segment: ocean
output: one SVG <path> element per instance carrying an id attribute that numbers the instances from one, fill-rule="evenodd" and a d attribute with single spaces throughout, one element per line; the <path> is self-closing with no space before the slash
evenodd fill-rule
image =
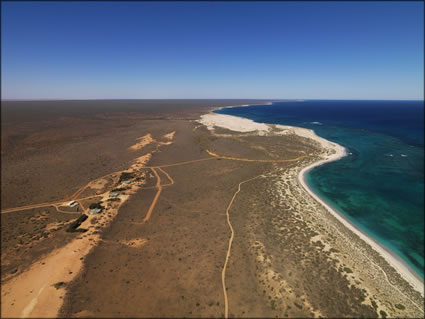
<path id="1" fill-rule="evenodd" d="M 349 154 L 340 160 L 319 166 L 309 171 L 306 176 L 306 181 L 314 192 L 369 236 L 403 259 L 423 280 L 424 276 L 424 101 L 376 101 L 344 100 L 305 100 L 295 101 L 275 102 L 271 105 L 253 105 L 246 107 L 223 108 L 214 112 L 248 118 L 261 123 L 290 125 L 312 129 L 320 136 L 344 146 Z"/>

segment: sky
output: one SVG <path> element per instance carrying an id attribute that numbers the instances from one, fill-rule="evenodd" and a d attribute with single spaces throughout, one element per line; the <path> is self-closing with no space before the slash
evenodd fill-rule
<path id="1" fill-rule="evenodd" d="M 155 2 L 17 2 L 1 1 L 1 99 L 117 99 L 172 98 L 346 99 L 424 99 L 424 2 L 418 2 Z"/>

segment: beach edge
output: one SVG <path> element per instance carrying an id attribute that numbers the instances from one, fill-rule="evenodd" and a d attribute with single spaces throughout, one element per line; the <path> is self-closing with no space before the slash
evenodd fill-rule
<path id="1" fill-rule="evenodd" d="M 291 129 L 293 133 L 302 137 L 309 138 L 318 143 L 327 151 L 332 151 L 328 155 L 304 167 L 301 167 L 297 175 L 297 180 L 299 184 L 308 194 L 322 206 L 346 228 L 361 239 L 365 244 L 369 246 L 381 256 L 414 290 L 418 292 L 424 297 L 424 281 L 398 256 L 384 247 L 355 226 L 343 215 L 334 209 L 309 187 L 305 179 L 307 173 L 314 168 L 324 164 L 339 160 L 347 155 L 346 148 L 336 143 L 320 137 L 311 129 L 294 126 L 276 124 L 262 123 L 258 123 L 250 119 L 238 116 L 225 114 L 215 113 L 215 111 L 227 108 L 242 107 L 248 107 L 255 104 L 248 105 L 242 105 L 222 106 L 211 109 L 207 114 L 219 114 L 237 118 L 253 122 L 260 125 L 274 126 L 283 129 Z M 274 101 L 272 100 L 260 105 L 272 105 Z"/>
<path id="2" fill-rule="evenodd" d="M 359 229 L 341 213 L 340 213 L 333 208 L 331 206 L 309 187 L 306 181 L 306 174 L 314 168 L 322 165 L 328 163 L 341 159 L 344 155 L 341 156 L 333 159 L 323 159 L 310 164 L 300 170 L 297 176 L 298 182 L 305 190 L 312 197 L 320 204 L 350 231 L 360 237 L 361 240 L 367 244 L 386 260 L 391 267 L 395 269 L 400 276 L 410 284 L 415 291 L 419 292 L 424 298 L 424 284 L 419 277 L 402 259 L 370 237 L 364 232 Z"/>

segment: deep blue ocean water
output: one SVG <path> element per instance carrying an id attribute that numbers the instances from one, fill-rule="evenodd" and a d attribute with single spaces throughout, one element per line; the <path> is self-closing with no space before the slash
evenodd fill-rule
<path id="1" fill-rule="evenodd" d="M 323 199 L 371 237 L 401 257 L 420 277 L 424 278 L 424 101 L 387 101 L 307 100 L 303 101 L 275 102 L 271 105 L 254 105 L 247 107 L 225 108 L 215 112 L 248 118 L 258 122 L 289 125 L 313 129 L 320 136 L 337 143 L 347 148 L 348 155 L 340 160 L 314 168 L 307 173 L 306 180 L 310 187 Z"/>

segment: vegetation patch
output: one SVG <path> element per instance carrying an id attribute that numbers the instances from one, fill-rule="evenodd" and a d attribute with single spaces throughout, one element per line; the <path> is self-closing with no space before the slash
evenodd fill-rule
<path id="1" fill-rule="evenodd" d="M 400 310 L 405 310 L 405 306 L 401 304 L 395 304 L 395 307 Z"/>
<path id="2" fill-rule="evenodd" d="M 302 309 L 302 306 L 296 302 L 294 302 L 294 304 L 297 308 Z"/>
<path id="3" fill-rule="evenodd" d="M 135 177 L 134 173 L 126 172 L 122 172 L 120 176 L 119 182 L 120 182 L 131 179 Z"/>
<path id="4" fill-rule="evenodd" d="M 372 306 L 374 309 L 377 309 L 377 305 L 375 301 L 371 298 L 370 298 Z"/>
<path id="5" fill-rule="evenodd" d="M 66 232 L 85 232 L 88 230 L 86 229 L 77 229 L 88 217 L 87 215 L 83 214 L 73 222 L 70 225 L 66 230 Z"/>
<path id="6" fill-rule="evenodd" d="M 346 267 L 344 267 L 343 270 L 347 273 L 353 273 L 353 272 L 350 268 Z"/>
<path id="7" fill-rule="evenodd" d="M 55 283 L 53 286 L 57 289 L 59 289 L 63 287 L 64 285 L 65 287 L 65 282 L 60 281 L 60 282 Z"/>
<path id="8" fill-rule="evenodd" d="M 91 203 L 89 206 L 90 209 L 99 209 L 103 210 L 104 208 L 101 204 L 101 202 L 97 202 L 95 203 Z"/>

